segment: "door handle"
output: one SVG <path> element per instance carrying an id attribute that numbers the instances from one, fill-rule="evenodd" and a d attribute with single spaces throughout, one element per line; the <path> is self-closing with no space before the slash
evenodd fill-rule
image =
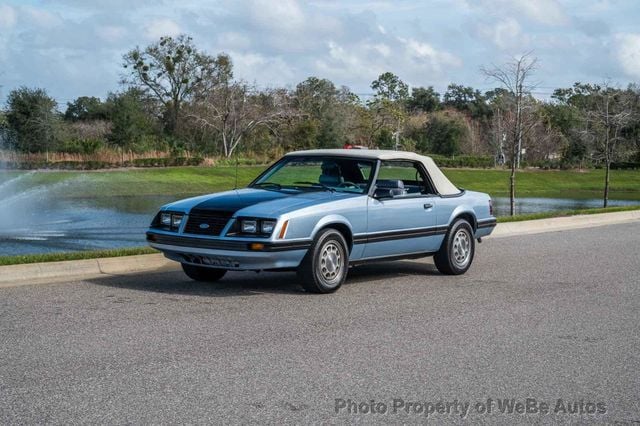
<path id="1" fill-rule="evenodd" d="M 433 206 L 433 204 L 429 203 L 427 203 L 423 205 L 424 209 L 431 209 Z"/>

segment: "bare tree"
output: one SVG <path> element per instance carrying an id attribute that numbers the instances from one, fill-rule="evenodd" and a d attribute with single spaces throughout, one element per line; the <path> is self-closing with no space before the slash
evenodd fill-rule
<path id="1" fill-rule="evenodd" d="M 504 89 L 510 94 L 513 100 L 513 120 L 505 120 L 504 124 L 507 135 L 507 143 L 511 152 L 510 197 L 510 215 L 515 215 L 515 201 L 516 171 L 520 166 L 523 139 L 526 133 L 534 125 L 526 123 L 525 116 L 530 112 L 531 108 L 527 109 L 531 91 L 535 86 L 529 80 L 536 68 L 537 58 L 533 57 L 530 51 L 501 66 L 494 65 L 490 68 L 481 68 L 482 73 L 488 78 L 501 84 Z"/>
<path id="2" fill-rule="evenodd" d="M 129 72 L 122 82 L 139 88 L 153 95 L 164 107 L 166 130 L 171 133 L 175 133 L 182 104 L 202 92 L 208 91 L 214 86 L 228 80 L 232 77 L 232 66 L 230 57 L 224 54 L 213 57 L 199 51 L 195 46 L 191 38 L 185 35 L 180 35 L 175 38 L 169 36 L 161 37 L 159 41 L 148 46 L 143 50 L 137 47 L 124 55 L 124 66 Z"/>
<path id="3" fill-rule="evenodd" d="M 596 86 L 596 90 L 591 94 L 593 101 L 590 108 L 584 110 L 585 127 L 580 133 L 583 138 L 592 145 L 596 159 L 603 161 L 605 166 L 605 183 L 603 197 L 603 207 L 608 207 L 610 180 L 610 172 L 611 164 L 620 154 L 622 142 L 624 142 L 623 130 L 631 121 L 633 117 L 633 110 L 631 101 L 625 93 L 604 83 L 602 87 Z"/>
<path id="4" fill-rule="evenodd" d="M 278 90 L 267 92 L 261 92 L 245 82 L 229 82 L 218 87 L 194 103 L 192 112 L 187 115 L 204 130 L 212 130 L 217 131 L 222 140 L 222 149 L 225 157 L 230 157 L 247 135 L 258 126 L 265 126 L 273 129 L 277 123 L 292 115 L 289 106 L 289 97 L 285 90 Z"/>

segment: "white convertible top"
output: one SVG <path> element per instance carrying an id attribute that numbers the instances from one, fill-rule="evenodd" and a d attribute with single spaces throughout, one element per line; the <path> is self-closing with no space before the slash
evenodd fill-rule
<path id="1" fill-rule="evenodd" d="M 286 156 L 296 155 L 319 156 L 327 155 L 332 156 L 340 156 L 354 158 L 360 158 L 386 160 L 409 160 L 418 161 L 422 163 L 429 174 L 435 187 L 439 194 L 444 195 L 455 195 L 461 192 L 441 171 L 430 157 L 417 154 L 413 152 L 402 151 L 384 150 L 352 149 L 318 149 L 314 150 L 297 151 L 286 154 Z"/>

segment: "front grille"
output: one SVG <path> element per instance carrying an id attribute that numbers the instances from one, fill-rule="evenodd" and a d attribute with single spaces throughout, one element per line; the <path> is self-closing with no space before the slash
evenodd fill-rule
<path id="1" fill-rule="evenodd" d="M 196 210 L 189 213 L 184 233 L 197 234 L 213 236 L 219 236 L 233 214 L 233 212 L 202 210 Z"/>

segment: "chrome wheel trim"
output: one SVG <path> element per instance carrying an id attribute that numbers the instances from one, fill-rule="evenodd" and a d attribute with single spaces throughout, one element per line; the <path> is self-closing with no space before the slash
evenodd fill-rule
<path id="1" fill-rule="evenodd" d="M 329 284 L 336 284 L 340 279 L 343 268 L 343 262 L 342 249 L 334 241 L 329 241 L 321 249 L 319 261 L 317 267 L 319 275 Z"/>
<path id="2" fill-rule="evenodd" d="M 471 257 L 472 243 L 471 239 L 472 237 L 467 229 L 462 228 L 455 233 L 451 250 L 451 259 L 455 266 L 459 268 L 465 268 L 469 264 Z"/>

